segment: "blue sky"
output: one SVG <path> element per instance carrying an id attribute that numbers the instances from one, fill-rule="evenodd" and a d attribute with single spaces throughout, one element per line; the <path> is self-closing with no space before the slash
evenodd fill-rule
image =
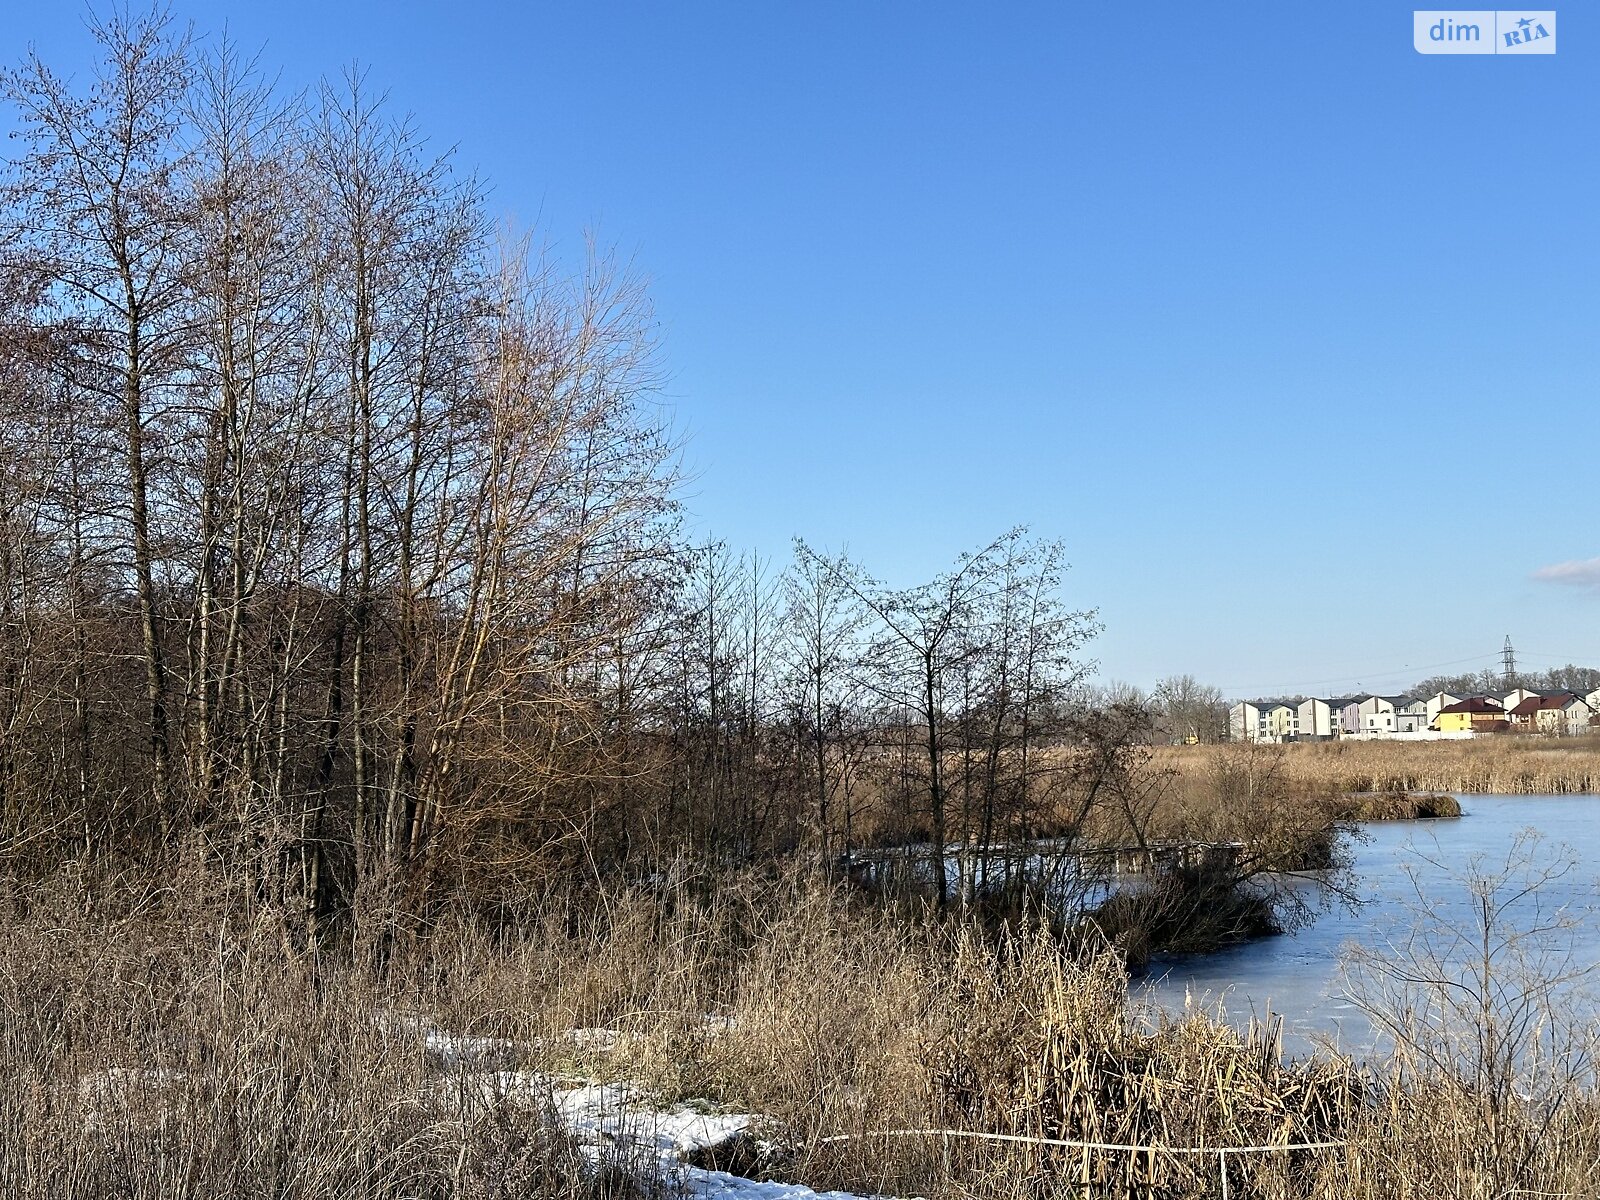
<path id="1" fill-rule="evenodd" d="M 175 4 L 202 31 L 227 27 L 297 87 L 359 59 L 419 125 L 492 184 L 492 208 L 576 256 L 589 228 L 651 277 L 673 418 L 686 435 L 696 529 L 782 559 L 794 533 L 827 548 L 847 547 L 883 577 L 911 583 L 1017 522 L 1068 544 L 1070 601 L 1099 610 L 1106 629 L 1092 649 L 1104 675 L 1141 683 L 1187 671 L 1236 693 L 1397 687 L 1425 674 L 1491 665 L 1509 632 L 1528 667 L 1600 660 L 1600 566 L 1535 573 L 1600 556 L 1594 498 L 1600 337 L 1599 25 L 1590 7 L 1562 9 L 1555 57 L 1418 56 L 1408 9 L 1386 4 L 1178 6 L 990 5 L 864 0 L 795 3 L 277 2 Z M 70 71 L 87 53 L 79 6 L 54 2 L 8 12 L 0 45 L 13 60 L 29 42 Z"/>

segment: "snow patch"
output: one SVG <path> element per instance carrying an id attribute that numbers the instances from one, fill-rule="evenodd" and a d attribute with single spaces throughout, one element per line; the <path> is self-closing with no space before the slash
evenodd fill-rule
<path id="1" fill-rule="evenodd" d="M 690 1200 L 864 1200 L 847 1192 L 819 1192 L 801 1185 L 753 1180 L 724 1171 L 690 1164 L 695 1158 L 715 1164 L 728 1162 L 741 1141 L 748 1141 L 745 1153 L 759 1153 L 765 1146 L 754 1131 L 761 1119 L 750 1114 L 718 1112 L 705 1101 L 659 1107 L 642 1087 L 628 1082 L 603 1083 L 558 1078 L 536 1072 L 511 1069 L 487 1069 L 456 1080 L 480 1088 L 483 1098 L 545 1109 L 575 1140 L 592 1163 L 617 1158 L 636 1169 L 655 1172 Z M 522 1047 L 500 1040 L 449 1034 L 424 1021 L 412 1027 L 422 1034 L 429 1052 L 458 1067 L 482 1064 L 497 1054 L 515 1054 Z M 622 1036 L 612 1029 L 589 1028 L 569 1030 L 560 1040 L 582 1048 L 611 1051 Z M 731 1027 L 714 1016 L 706 1019 L 713 1029 Z"/>
<path id="2" fill-rule="evenodd" d="M 863 1200 L 853 1194 L 833 1191 L 818 1192 L 800 1185 L 756 1181 L 722 1172 L 702 1170 L 690 1168 L 685 1179 L 684 1195 L 692 1200 Z"/>

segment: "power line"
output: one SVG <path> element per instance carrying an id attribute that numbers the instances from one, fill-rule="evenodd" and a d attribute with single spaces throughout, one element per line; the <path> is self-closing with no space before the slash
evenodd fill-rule
<path id="1" fill-rule="evenodd" d="M 1268 685 L 1224 685 L 1221 690 L 1228 692 L 1263 692 L 1281 689 L 1345 682 L 1357 682 L 1369 678 L 1382 678 L 1407 672 L 1419 672 L 1472 663 L 1486 664 L 1492 660 L 1491 656 L 1479 654 L 1468 658 L 1418 665 L 1406 665 L 1390 670 L 1373 670 L 1345 676 L 1319 679 L 1306 679 Z"/>
<path id="2" fill-rule="evenodd" d="M 1485 671 L 1493 669 L 1495 656 L 1479 654 L 1466 658 L 1429 664 L 1407 665 L 1392 669 L 1367 671 L 1344 676 L 1251 685 L 1222 685 L 1220 689 L 1226 693 L 1262 695 L 1342 683 L 1358 683 L 1371 679 L 1383 679 L 1408 673 L 1428 672 L 1447 667 L 1475 664 Z M 1516 672 L 1517 656 L 1575 665 L 1584 655 L 1558 654 L 1514 649 L 1508 634 L 1498 657 L 1502 679 L 1514 679 Z M 1504 686 L 1516 686 L 1512 681 Z"/>
<path id="3" fill-rule="evenodd" d="M 1578 665 L 1578 660 L 1586 655 L 1562 654 L 1560 655 L 1522 650 L 1517 652 L 1523 658 L 1537 658 L 1565 664 Z"/>

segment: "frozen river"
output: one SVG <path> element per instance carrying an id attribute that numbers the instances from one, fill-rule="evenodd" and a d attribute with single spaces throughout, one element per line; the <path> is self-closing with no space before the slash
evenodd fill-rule
<path id="1" fill-rule="evenodd" d="M 1294 934 L 1262 940 L 1203 957 L 1157 960 L 1134 990 L 1169 1010 L 1182 1010 L 1187 996 L 1208 1007 L 1223 1001 L 1229 1020 L 1239 1025 L 1267 1011 L 1283 1015 L 1285 1050 L 1298 1054 L 1325 1038 L 1359 1057 L 1374 1045 L 1374 1033 L 1363 1011 L 1350 1000 L 1340 968 L 1341 951 L 1351 942 L 1378 949 L 1398 944 L 1417 922 L 1432 922 L 1435 933 L 1475 930 L 1477 906 L 1460 875 L 1476 861 L 1489 872 L 1503 866 L 1521 831 L 1532 829 L 1545 839 L 1536 856 L 1543 864 L 1569 857 L 1577 863 L 1564 877 L 1514 909 L 1514 920 L 1533 921 L 1535 903 L 1546 914 L 1563 907 L 1577 926 L 1562 936 L 1560 949 L 1580 965 L 1600 962 L 1600 796 L 1487 796 L 1460 796 L 1464 814 L 1459 820 L 1392 822 L 1365 826 L 1368 840 L 1355 846 L 1355 893 L 1365 900 L 1354 913 L 1337 905 Z"/>

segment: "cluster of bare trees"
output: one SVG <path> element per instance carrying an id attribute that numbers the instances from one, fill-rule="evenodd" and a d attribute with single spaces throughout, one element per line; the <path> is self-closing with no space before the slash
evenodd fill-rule
<path id="1" fill-rule="evenodd" d="M 98 23 L 98 73 L 75 86 L 32 57 L 2 77 L 19 125 L 0 207 L 0 806 L 6 830 L 70 852 L 150 854 L 190 843 L 247 864 L 256 888 L 313 919 L 367 891 L 411 903 L 552 861 L 591 866 L 683 843 L 739 855 L 812 845 L 826 858 L 859 836 L 862 811 L 937 840 L 984 844 L 1024 828 L 1051 785 L 1039 748 L 1093 621 L 1059 604 L 1060 551 L 1011 532 L 922 588 L 890 589 L 854 564 L 800 547 L 790 570 L 682 542 L 676 518 L 673 446 L 654 407 L 650 314 L 639 283 L 598 252 L 572 277 L 489 228 L 479 190 L 354 76 L 287 98 L 226 40 L 203 48 L 157 13 Z"/>
<path id="2" fill-rule="evenodd" d="M 746 857 L 765 848 L 805 848 L 826 862 L 862 843 L 919 841 L 954 849 L 964 889 L 986 874 L 984 859 L 1007 840 L 1026 839 L 1052 825 L 1082 783 L 1059 743 L 1072 726 L 1070 701 L 1082 669 L 1075 656 L 1095 630 L 1092 613 L 1067 609 L 1061 600 L 1062 550 L 1016 529 L 958 560 L 950 570 L 919 586 L 891 587 L 845 556 L 823 554 L 797 541 L 793 564 L 781 573 L 757 558 L 735 559 L 719 546 L 691 554 L 682 592 L 683 606 L 656 752 L 664 755 L 670 783 L 652 812 L 667 829 L 690 833 L 701 847 Z M 955 895 L 943 853 L 929 855 L 937 895 Z"/>
<path id="3" fill-rule="evenodd" d="M 1148 718 L 1148 738 L 1154 742 L 1180 744 L 1216 743 L 1228 740 L 1228 705 L 1220 688 L 1199 682 L 1193 675 L 1184 674 L 1160 678 L 1150 694 L 1130 683 L 1116 680 L 1083 689 L 1081 707 L 1092 710 L 1142 711 Z"/>
<path id="4" fill-rule="evenodd" d="M 1171 740 L 1187 743 L 1213 743 L 1228 740 L 1228 712 L 1227 703 L 1220 688 L 1199 682 L 1193 675 L 1184 674 L 1159 679 L 1152 697 L 1161 727 Z"/>
<path id="5" fill-rule="evenodd" d="M 1570 691 L 1583 696 L 1600 687 L 1600 669 L 1570 663 L 1538 672 L 1518 672 L 1508 681 L 1502 669 L 1486 668 L 1480 671 L 1429 677 L 1414 685 L 1407 694 L 1421 696 L 1432 695 L 1441 691 L 1460 696 L 1499 694 L 1517 686 L 1545 694 Z"/>
<path id="6" fill-rule="evenodd" d="M 21 129 L 4 197 L 3 548 L 6 817 L 96 838 L 166 843 L 198 830 L 251 850 L 272 887 L 297 887 L 319 904 L 362 879 L 435 878 L 453 846 L 483 840 L 547 802 L 584 745 L 599 745 L 614 674 L 606 663 L 646 622 L 671 529 L 670 448 L 640 402 L 649 385 L 648 315 L 638 286 L 597 256 L 578 279 L 560 279 L 489 235 L 477 191 L 353 78 L 286 101 L 227 42 L 202 53 L 161 17 L 116 16 L 98 25 L 99 74 L 75 89 L 34 58 L 3 77 Z M 562 795 L 563 819 L 583 822 Z"/>

